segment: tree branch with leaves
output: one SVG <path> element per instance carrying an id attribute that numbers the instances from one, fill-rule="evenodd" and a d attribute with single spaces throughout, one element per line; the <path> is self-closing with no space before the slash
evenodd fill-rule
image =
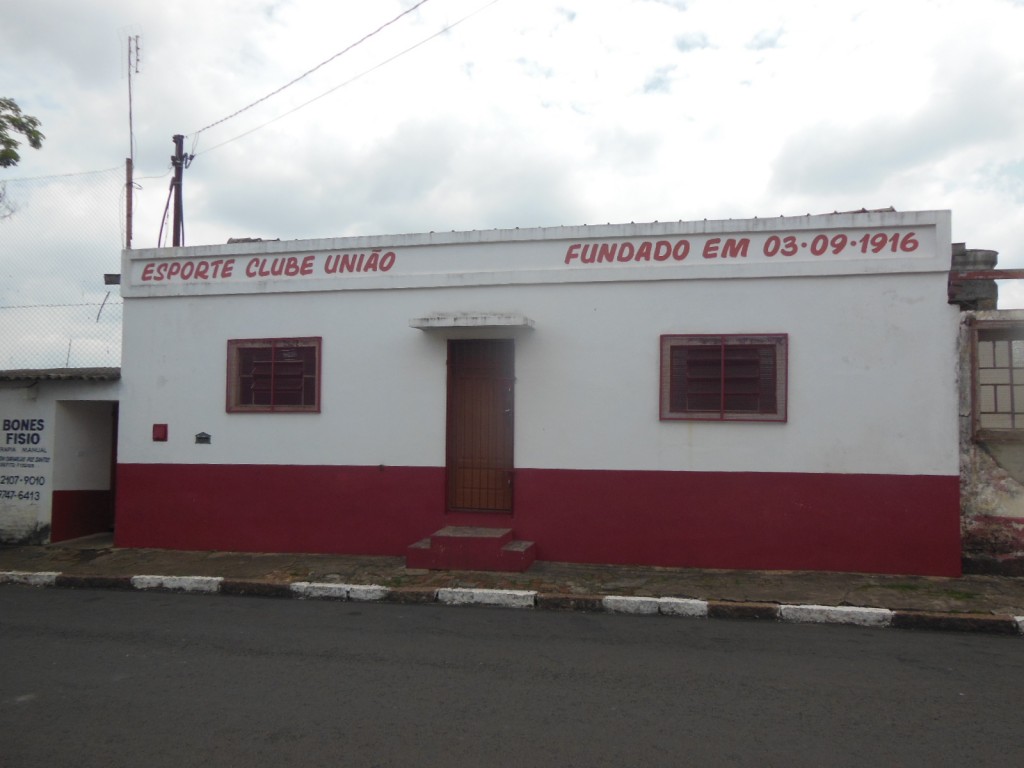
<path id="1" fill-rule="evenodd" d="M 15 166 L 21 159 L 18 150 L 21 142 L 11 134 L 22 134 L 31 148 L 40 149 L 45 135 L 39 130 L 40 122 L 36 117 L 24 114 L 18 105 L 13 99 L 0 97 L 0 169 Z"/>
<path id="2" fill-rule="evenodd" d="M 24 114 L 14 99 L 0 97 L 0 169 L 16 166 L 21 158 L 18 149 L 24 139 L 31 148 L 40 149 L 45 135 L 39 130 L 40 121 L 33 116 Z M 0 181 L 0 219 L 6 218 L 14 212 L 14 206 L 7 200 L 5 185 Z M 16 138 L 20 134 L 23 138 Z"/>

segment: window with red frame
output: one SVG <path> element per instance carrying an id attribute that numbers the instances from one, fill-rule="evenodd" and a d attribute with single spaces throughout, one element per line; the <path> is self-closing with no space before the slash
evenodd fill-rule
<path id="1" fill-rule="evenodd" d="M 787 420 L 787 367 L 788 337 L 784 334 L 763 335 L 666 335 L 661 337 L 660 417 L 664 420 L 759 421 L 780 422 Z"/>
<path id="2" fill-rule="evenodd" d="M 227 412 L 320 412 L 320 366 L 321 338 L 303 338 L 228 340 L 228 377 Z"/>

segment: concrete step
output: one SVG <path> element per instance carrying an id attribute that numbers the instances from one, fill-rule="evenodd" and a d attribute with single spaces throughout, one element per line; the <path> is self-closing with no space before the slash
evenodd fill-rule
<path id="1" fill-rule="evenodd" d="M 533 542 L 514 540 L 512 529 L 476 526 L 448 526 L 439 530 L 427 538 L 414 543 L 407 548 L 406 567 L 411 568 L 442 570 L 525 571 L 536 559 L 536 548 Z"/>

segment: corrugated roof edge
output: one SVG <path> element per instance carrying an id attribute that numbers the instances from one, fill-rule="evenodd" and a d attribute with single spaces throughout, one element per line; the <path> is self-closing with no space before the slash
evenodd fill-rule
<path id="1" fill-rule="evenodd" d="M 94 367 L 92 368 L 69 368 L 0 370 L 0 381 L 113 381 L 121 378 L 121 367 Z"/>

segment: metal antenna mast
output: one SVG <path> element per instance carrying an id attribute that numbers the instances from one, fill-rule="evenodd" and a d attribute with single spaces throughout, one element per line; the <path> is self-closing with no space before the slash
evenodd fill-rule
<path id="1" fill-rule="evenodd" d="M 127 61 L 129 124 L 130 155 L 126 160 L 126 220 L 125 249 L 131 249 L 133 229 L 133 195 L 134 187 L 133 176 L 134 154 L 133 105 L 133 94 L 132 89 L 133 75 L 138 73 L 140 60 L 139 35 L 128 37 Z"/>

